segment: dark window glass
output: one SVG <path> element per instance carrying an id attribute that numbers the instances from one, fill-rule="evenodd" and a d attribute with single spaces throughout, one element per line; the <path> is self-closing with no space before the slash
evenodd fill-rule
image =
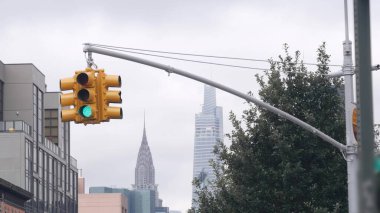
<path id="1" fill-rule="evenodd" d="M 34 140 L 37 142 L 42 143 L 43 127 L 42 129 L 43 123 L 43 92 L 37 88 L 38 87 L 34 85 L 33 88 L 33 132 Z"/>
<path id="2" fill-rule="evenodd" d="M 66 174 L 65 176 L 66 172 L 66 166 L 64 165 L 62 165 L 61 172 L 61 187 L 64 188 L 65 186 L 65 180 Z"/>
<path id="3" fill-rule="evenodd" d="M 38 171 L 37 160 L 38 162 L 37 157 L 38 157 L 37 154 L 37 149 L 34 143 L 33 148 L 33 171 L 36 172 Z"/>
<path id="4" fill-rule="evenodd" d="M 54 143 L 58 145 L 58 122 L 58 109 L 47 109 L 43 110 L 45 111 L 44 116 L 45 114 L 44 122 L 45 120 L 45 137 L 47 138 Z"/>
<path id="5" fill-rule="evenodd" d="M 26 169 L 25 170 L 25 174 L 26 178 L 25 179 L 25 187 L 27 191 L 31 192 L 31 186 L 32 168 L 32 154 L 33 156 L 32 149 L 32 142 L 27 139 L 25 139 L 25 165 Z"/>
<path id="6" fill-rule="evenodd" d="M 4 84 L 1 80 L 0 83 L 0 121 L 4 120 L 3 119 L 3 100 L 4 94 L 3 96 L 4 91 L 3 86 Z"/>
<path id="7" fill-rule="evenodd" d="M 34 178 L 33 177 L 34 182 L 33 180 L 33 190 L 34 198 L 33 196 L 34 201 L 37 201 L 38 193 L 38 179 Z"/>
<path id="8" fill-rule="evenodd" d="M 39 176 L 40 177 L 42 178 L 43 176 L 43 150 L 41 149 L 39 149 L 38 165 L 39 169 L 38 168 Z"/>

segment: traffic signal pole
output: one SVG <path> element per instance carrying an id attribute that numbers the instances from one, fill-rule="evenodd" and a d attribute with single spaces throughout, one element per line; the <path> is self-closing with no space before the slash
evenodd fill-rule
<path id="1" fill-rule="evenodd" d="M 346 149 L 347 175 L 348 197 L 348 201 L 349 213 L 359 213 L 358 177 L 358 147 L 354 136 L 352 119 L 353 115 L 353 111 L 355 107 L 354 101 L 353 86 L 353 78 L 354 72 L 352 56 L 352 43 L 349 39 L 348 24 L 348 15 L 347 0 L 344 1 L 345 17 L 345 40 L 343 43 L 343 69 L 345 92 L 345 107 L 346 141 Z"/>
<path id="2" fill-rule="evenodd" d="M 356 82 L 358 109 L 358 122 L 359 132 L 360 154 L 359 174 L 358 176 L 360 181 L 359 188 L 360 192 L 359 205 L 361 213 L 373 213 L 378 212 L 377 206 L 378 204 L 376 199 L 377 185 L 373 166 L 374 162 L 374 147 L 373 116 L 372 76 L 371 55 L 370 17 L 370 0 L 354 0 L 354 13 L 355 35 L 355 57 L 357 69 Z"/>
<path id="3" fill-rule="evenodd" d="M 319 137 L 323 140 L 331 144 L 338 149 L 345 155 L 346 151 L 346 146 L 337 141 L 316 128 L 297 118 L 279 109 L 257 99 L 244 93 L 243 93 L 219 83 L 197 75 L 166 65 L 155 62 L 137 57 L 115 51 L 108 50 L 92 46 L 90 43 L 85 43 L 83 51 L 88 54 L 88 58 L 89 66 L 91 66 L 92 60 L 92 54 L 90 53 L 95 53 L 112 57 L 123 59 L 137 63 L 142 64 L 160 69 L 166 71 L 169 75 L 172 73 L 177 74 L 214 87 L 239 97 L 247 101 L 255 104 L 271 112 L 276 114 L 281 117 L 290 121 L 315 135 Z"/>

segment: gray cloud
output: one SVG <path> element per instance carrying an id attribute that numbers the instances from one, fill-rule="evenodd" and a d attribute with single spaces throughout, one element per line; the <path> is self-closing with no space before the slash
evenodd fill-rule
<path id="1" fill-rule="evenodd" d="M 317 47 L 326 40 L 333 64 L 342 64 L 342 43 L 344 36 L 343 1 L 289 1 L 281 0 L 259 1 L 123 1 L 19 1 L 3 0 L 0 4 L 2 11 L 0 15 L 0 59 L 5 63 L 17 63 L 32 62 L 45 74 L 49 91 L 58 89 L 58 79 L 73 75 L 74 71 L 85 68 L 85 62 L 81 44 L 87 42 L 152 49 L 245 57 L 265 59 L 279 55 L 282 51 L 282 44 L 288 42 L 292 51 L 301 50 L 305 61 L 315 62 Z M 94 55 L 95 62 L 109 73 L 122 75 L 123 84 L 122 88 L 124 119 L 93 126 L 72 125 L 72 150 L 87 180 L 87 186 L 105 185 L 130 187 L 134 180 L 134 168 L 142 135 L 143 115 L 145 109 L 147 116 L 147 132 L 156 170 L 156 178 L 164 204 L 172 208 L 186 210 L 191 202 L 192 152 L 193 148 L 194 114 L 200 111 L 202 101 L 203 85 L 172 74 L 169 78 L 166 73 L 155 69 L 104 56 Z M 253 75 L 260 72 L 195 64 L 148 57 L 159 62 L 181 68 L 231 86 L 241 91 L 257 91 L 258 87 Z M 232 110 L 239 115 L 247 106 L 244 101 L 225 93 L 217 91 L 217 101 L 224 109 L 225 133 L 230 132 L 232 128 L 228 120 L 228 112 Z M 372 41 L 373 63 L 380 63 L 380 30 L 376 27 L 380 21 L 380 14 L 375 12 L 380 9 L 380 3 L 372 0 Z M 374 105 L 375 121 L 380 124 L 380 85 L 380 72 L 373 73 L 374 83 Z M 240 63 L 238 64 L 260 67 L 268 67 L 266 63 Z M 221 61 L 228 64 L 238 62 Z"/>

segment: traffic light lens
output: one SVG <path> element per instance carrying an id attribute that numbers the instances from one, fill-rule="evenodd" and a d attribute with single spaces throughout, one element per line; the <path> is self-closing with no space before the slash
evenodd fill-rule
<path id="1" fill-rule="evenodd" d="M 82 101 L 88 101 L 88 100 L 90 96 L 90 94 L 88 90 L 86 89 L 82 89 L 78 92 L 77 96 L 78 94 L 78 98 Z"/>
<path id="2" fill-rule="evenodd" d="M 92 116 L 92 110 L 90 106 L 86 105 L 84 107 L 83 105 L 80 109 L 80 112 L 79 112 L 81 116 L 86 117 L 84 118 L 88 118 Z"/>
<path id="3" fill-rule="evenodd" d="M 379 156 L 375 156 L 375 160 L 374 167 L 376 168 L 374 168 L 376 173 L 380 173 L 380 157 Z"/>
<path id="4" fill-rule="evenodd" d="M 89 80 L 89 76 L 85 73 L 81 73 L 77 75 L 77 82 L 82 85 L 86 85 L 87 84 Z"/>

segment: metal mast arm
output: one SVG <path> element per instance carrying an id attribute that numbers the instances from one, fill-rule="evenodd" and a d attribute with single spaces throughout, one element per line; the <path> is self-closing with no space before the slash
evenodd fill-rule
<path id="1" fill-rule="evenodd" d="M 346 146 L 342 144 L 337 141 L 316 128 L 289 114 L 283 111 L 257 99 L 246 94 L 216 82 L 210 80 L 176 68 L 166 65 L 129 55 L 117 52 L 94 47 L 87 43 L 84 47 L 84 52 L 91 53 L 91 52 L 109 56 L 117 58 L 123 59 L 134 62 L 161 69 L 169 73 L 174 73 L 209 85 L 234 95 L 239 97 L 247 101 L 255 104 L 266 109 L 271 112 L 276 114 L 290 121 L 308 131 L 319 137 L 325 141 L 331 144 L 343 152 L 347 151 L 346 150 Z"/>

